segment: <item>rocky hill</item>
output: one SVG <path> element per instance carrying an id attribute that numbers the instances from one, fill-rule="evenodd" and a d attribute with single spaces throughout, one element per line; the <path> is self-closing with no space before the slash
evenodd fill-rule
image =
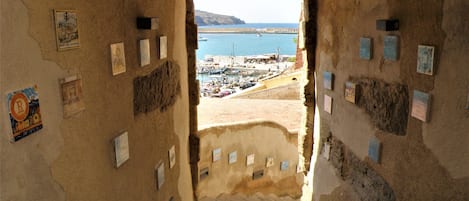
<path id="1" fill-rule="evenodd" d="M 217 25 L 225 25 L 240 24 L 244 24 L 246 23 L 242 20 L 233 16 L 222 15 L 218 14 L 211 13 L 204 11 L 196 10 L 195 13 L 195 23 L 200 26 Z"/>

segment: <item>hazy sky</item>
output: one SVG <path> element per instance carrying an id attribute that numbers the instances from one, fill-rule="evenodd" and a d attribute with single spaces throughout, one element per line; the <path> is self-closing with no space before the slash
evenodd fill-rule
<path id="1" fill-rule="evenodd" d="M 235 16 L 243 20 L 247 23 L 265 22 L 272 23 L 278 22 L 287 23 L 298 23 L 302 0 L 194 0 L 195 7 L 196 9 L 219 14 Z"/>

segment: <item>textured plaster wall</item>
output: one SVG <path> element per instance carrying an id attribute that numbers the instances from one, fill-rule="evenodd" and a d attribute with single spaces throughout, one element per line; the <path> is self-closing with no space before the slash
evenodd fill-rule
<path id="1" fill-rule="evenodd" d="M 1 2 L 1 35 L 0 104 L 1 123 L 0 150 L 0 200 L 155 200 L 192 200 L 192 194 L 188 153 L 189 115 L 188 110 L 187 59 L 185 36 L 185 2 L 152 0 L 125 1 L 108 0 L 102 1 L 19 1 L 7 0 Z M 176 100 L 164 112 L 157 110 L 144 114 L 134 115 L 133 100 L 133 79 L 139 76 L 146 76 L 167 60 L 158 60 L 157 49 L 157 40 L 160 35 L 168 36 L 168 60 L 179 66 L 181 92 L 177 94 Z M 5 100 L 6 92 L 23 88 L 34 84 L 38 85 L 44 129 L 15 143 L 10 143 L 9 137 L 10 132 Z M 57 52 L 53 19 L 53 9 L 77 9 L 81 48 L 72 50 Z M 82 76 L 85 111 L 69 119 L 64 119 L 58 79 L 75 74 Z M 124 130 L 129 132 L 130 160 L 117 169 L 113 166 L 113 152 L 112 139 Z M 109 45 L 118 42 L 124 42 L 127 68 L 128 72 L 112 77 Z M 156 16 L 161 20 L 157 31 L 136 30 L 135 20 L 137 16 Z M 142 68 L 139 64 L 138 39 L 150 38 L 151 56 L 151 64 Z M 155 167 L 161 161 L 165 162 L 165 182 L 161 190 L 156 190 Z M 169 169 L 168 151 L 173 144 L 176 148 L 176 167 Z"/>
<path id="2" fill-rule="evenodd" d="M 368 167 L 373 170 L 387 182 L 394 192 L 396 200 L 468 200 L 469 170 L 469 137 L 469 111 L 464 109 L 467 100 L 469 80 L 467 49 L 469 42 L 467 38 L 468 27 L 468 2 L 461 0 L 440 1 L 436 0 L 426 1 L 374 1 L 370 0 L 350 1 L 325 0 L 318 2 L 318 43 L 316 57 L 316 67 L 320 124 L 318 121 L 319 132 L 315 134 L 315 143 L 320 143 L 323 138 L 331 135 L 343 142 L 345 147 Z M 408 118 L 404 136 L 398 136 L 374 124 L 375 118 L 367 109 L 371 105 L 355 105 L 344 100 L 344 82 L 356 79 L 371 79 L 392 85 L 401 85 L 408 88 L 409 114 L 401 118 Z M 343 180 L 337 172 L 332 172 L 333 164 L 317 154 L 317 161 L 314 167 L 314 200 L 366 200 L 370 198 L 356 192 L 356 184 Z M 425 123 L 410 116 L 413 89 L 429 92 L 433 97 L 430 122 Z M 420 44 L 436 46 L 435 62 L 436 74 L 431 76 L 416 73 L 417 57 L 417 46 Z M 385 61 L 383 55 L 383 40 L 386 35 L 399 35 L 399 61 Z M 376 164 L 367 157 L 369 140 L 373 136 L 382 141 L 381 164 Z M 361 60 L 359 56 L 359 37 L 373 37 L 373 55 L 371 61 Z M 398 18 L 400 22 L 400 30 L 391 32 L 376 31 L 375 26 L 375 19 Z M 325 70 L 335 74 L 334 91 L 324 90 L 322 74 Z M 333 98 L 332 115 L 324 112 L 324 97 L 325 93 Z M 388 102 L 377 95 L 370 103 L 377 101 Z M 314 153 L 321 153 L 319 149 Z"/>
<path id="3" fill-rule="evenodd" d="M 209 167 L 209 176 L 203 179 L 198 181 L 197 189 L 196 193 L 198 198 L 209 197 L 216 197 L 221 194 L 239 193 L 252 194 L 259 192 L 264 194 L 287 195 L 298 198 L 301 194 L 301 187 L 303 180 L 302 174 L 296 174 L 296 167 L 298 160 L 297 135 L 289 133 L 284 127 L 272 122 L 250 122 L 252 123 L 214 126 L 200 130 L 198 135 L 200 140 L 200 160 L 198 163 L 199 170 Z M 212 151 L 220 147 L 222 151 L 221 160 L 212 163 Z M 237 162 L 233 164 L 228 164 L 228 154 L 237 150 Z M 255 154 L 255 161 L 254 165 L 246 166 L 246 155 Z M 264 175 L 261 179 L 252 180 L 252 173 L 259 170 L 264 170 Z M 280 171 L 280 162 L 288 159 L 289 163 L 288 171 Z M 266 157 L 274 157 L 274 165 L 271 167 L 266 167 Z"/>

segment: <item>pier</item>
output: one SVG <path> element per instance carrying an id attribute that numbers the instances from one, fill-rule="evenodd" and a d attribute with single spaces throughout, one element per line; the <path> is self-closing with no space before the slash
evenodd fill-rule
<path id="1" fill-rule="evenodd" d="M 198 32 L 201 33 L 250 33 L 257 34 L 255 33 L 266 34 L 297 34 L 298 32 L 298 28 L 264 28 L 260 29 L 254 28 L 199 28 Z"/>

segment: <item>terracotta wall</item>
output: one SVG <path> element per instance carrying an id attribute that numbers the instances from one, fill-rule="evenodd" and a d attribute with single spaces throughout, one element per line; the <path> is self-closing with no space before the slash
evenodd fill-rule
<path id="1" fill-rule="evenodd" d="M 188 151 L 189 121 L 189 107 L 187 77 L 187 60 L 185 27 L 186 15 L 185 1 L 140 0 L 136 1 L 118 1 L 114 0 L 96 1 L 21 1 L 7 0 L 1 2 L 1 20 L 0 99 L 1 128 L 0 143 L 0 201 L 33 200 L 171 200 L 193 200 Z M 11 142 L 6 93 L 37 84 L 44 129 L 16 142 Z M 134 79 L 147 75 L 163 66 L 168 61 L 177 73 L 179 91 L 169 87 L 164 88 L 172 98 L 166 108 L 155 108 L 144 113 L 134 113 Z M 80 42 L 80 48 L 57 52 L 54 25 L 53 9 L 76 9 L 78 13 L 78 22 Z M 69 118 L 64 118 L 59 79 L 78 74 L 82 79 L 85 110 Z M 112 139 L 124 131 L 128 131 L 130 159 L 117 169 L 114 164 L 114 153 Z M 115 76 L 111 73 L 110 43 L 124 42 L 127 72 Z M 159 28 L 153 31 L 136 29 L 136 16 L 153 16 L 159 18 Z M 140 68 L 139 39 L 150 39 L 151 64 Z M 158 59 L 158 38 L 161 34 L 168 37 L 168 59 Z M 160 190 L 156 189 L 155 168 L 161 162 L 165 163 L 165 182 Z M 176 149 L 176 165 L 169 169 L 168 150 L 174 145 Z"/>
<path id="2" fill-rule="evenodd" d="M 279 196 L 289 196 L 299 198 L 301 195 L 301 186 L 303 182 L 303 177 L 301 173 L 297 173 L 298 155 L 298 150 L 297 146 L 298 142 L 297 134 L 289 133 L 287 129 L 276 123 L 260 121 L 254 122 L 225 125 L 215 125 L 211 127 L 201 129 L 198 134 L 200 141 L 200 147 L 198 167 L 199 175 L 196 193 L 198 198 L 202 198 L 207 197 L 214 198 L 222 194 L 228 194 L 241 193 L 245 195 L 250 195 L 259 192 L 266 195 L 271 194 Z M 221 149 L 220 160 L 213 161 L 213 151 L 216 149 Z M 251 165 L 247 165 L 247 156 L 254 153 L 254 163 Z M 229 164 L 229 154 L 236 152 L 236 162 Z M 253 172 L 263 171 L 263 176 L 253 180 Z M 266 157 L 273 157 L 273 162 L 272 166 L 266 167 Z M 288 165 L 285 170 L 281 170 L 281 161 L 288 161 Z M 204 173 L 204 169 L 208 171 L 208 175 L 200 177 L 200 173 Z"/>
<path id="3" fill-rule="evenodd" d="M 317 17 L 318 29 L 316 64 L 319 114 L 315 136 L 314 193 L 314 200 L 469 200 L 469 150 L 467 145 L 469 141 L 469 112 L 466 108 L 469 90 L 469 67 L 467 69 L 469 40 L 467 39 L 469 14 L 467 12 L 469 5 L 465 0 L 432 1 L 391 1 L 377 0 L 347 1 L 325 0 L 317 3 L 318 9 Z M 422 91 L 431 95 L 429 120 L 424 122 L 412 116 L 412 105 L 414 90 Z M 417 59 L 418 45 L 430 45 L 435 47 L 433 75 L 417 73 Z M 398 61 L 391 61 L 384 58 L 384 38 L 389 35 L 398 36 Z M 375 25 L 377 19 L 399 19 L 400 26 L 398 31 L 378 31 Z M 355 104 L 344 100 L 345 81 L 354 81 L 361 93 L 357 93 L 357 100 Z M 360 59 L 360 37 L 372 38 L 372 60 Z M 377 163 L 369 157 L 369 143 L 374 137 L 381 144 L 380 159 Z M 335 77 L 333 90 L 324 89 L 323 76 L 324 71 L 332 72 Z M 324 111 L 324 95 L 332 97 L 332 115 Z"/>

